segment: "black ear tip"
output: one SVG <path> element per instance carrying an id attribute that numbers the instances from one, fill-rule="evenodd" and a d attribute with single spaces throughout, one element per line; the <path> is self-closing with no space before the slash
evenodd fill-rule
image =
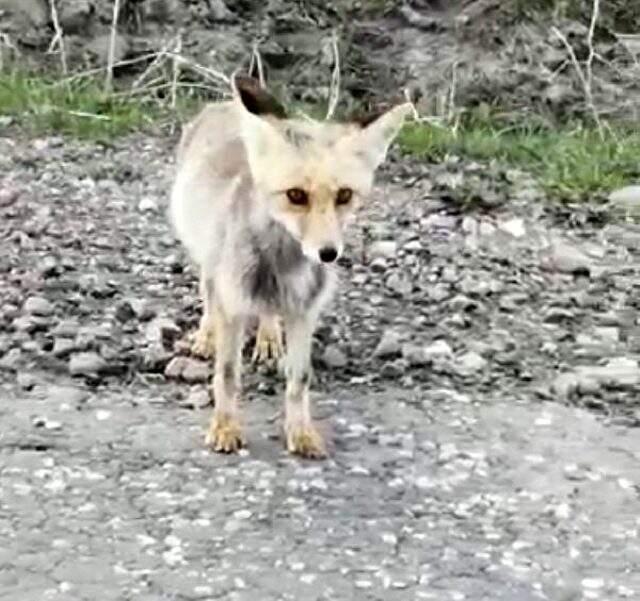
<path id="1" fill-rule="evenodd" d="M 237 73 L 232 76 L 232 84 L 245 108 L 250 112 L 258 116 L 265 115 L 270 115 L 282 119 L 287 117 L 286 111 L 282 104 L 270 93 L 260 85 L 259 80 L 249 76 Z"/>

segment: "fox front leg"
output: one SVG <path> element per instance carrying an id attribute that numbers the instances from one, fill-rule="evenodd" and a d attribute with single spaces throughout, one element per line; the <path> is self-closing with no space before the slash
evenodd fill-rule
<path id="1" fill-rule="evenodd" d="M 326 447 L 323 439 L 311 417 L 309 391 L 312 374 L 311 363 L 311 351 L 312 335 L 316 320 L 306 316 L 300 316 L 285 319 L 285 327 L 287 342 L 287 347 L 285 363 L 286 384 L 285 399 L 285 433 L 288 452 L 307 458 L 320 459 L 326 457 Z"/>
<path id="2" fill-rule="evenodd" d="M 243 320 L 237 316 L 230 316 L 224 313 L 218 306 L 214 308 L 214 322 L 216 334 L 216 347 L 213 386 L 215 405 L 214 412 L 205 441 L 207 445 L 217 452 L 230 453 L 236 452 L 246 444 L 242 432 L 239 405 L 241 369 L 241 353 L 244 328 Z"/>

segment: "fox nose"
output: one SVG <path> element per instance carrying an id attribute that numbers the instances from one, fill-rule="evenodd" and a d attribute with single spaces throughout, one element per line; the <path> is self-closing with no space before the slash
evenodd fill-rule
<path id="1" fill-rule="evenodd" d="M 329 246 L 319 249 L 319 256 L 322 262 L 329 263 L 335 261 L 338 255 L 336 248 Z"/>

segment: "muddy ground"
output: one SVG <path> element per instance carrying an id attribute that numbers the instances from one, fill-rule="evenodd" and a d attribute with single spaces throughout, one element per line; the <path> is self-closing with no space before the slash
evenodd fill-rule
<path id="1" fill-rule="evenodd" d="M 176 137 L 132 137 L 106 145 L 12 135 L 0 139 L 0 481 L 0 597 L 3 601 L 82 600 L 374 600 L 494 601 L 631 599 L 640 594 L 640 517 L 639 367 L 640 331 L 637 321 L 640 228 L 616 215 L 587 206 L 570 211 L 549 207 L 536 183 L 520 173 L 454 161 L 428 166 L 394 155 L 381 173 L 376 194 L 353 228 L 336 303 L 326 311 L 314 343 L 314 409 L 332 445 L 326 462 L 308 462 L 287 456 L 280 435 L 281 379 L 272 368 L 246 366 L 244 403 L 250 447 L 239 458 L 212 454 L 202 444 L 211 408 L 205 386 L 210 366 L 188 355 L 179 341 L 196 326 L 200 309 L 195 275 L 164 218 Z"/>

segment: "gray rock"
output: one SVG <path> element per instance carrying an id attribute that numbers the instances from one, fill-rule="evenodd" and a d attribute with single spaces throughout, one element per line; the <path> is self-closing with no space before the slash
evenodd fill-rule
<path id="1" fill-rule="evenodd" d="M 207 382 L 210 373 L 208 363 L 197 359 L 188 358 L 184 364 L 181 375 L 183 380 L 190 383 Z"/>
<path id="2" fill-rule="evenodd" d="M 411 367 L 417 367 L 429 365 L 432 361 L 432 357 L 428 356 L 423 346 L 410 343 L 402 346 L 402 355 L 403 357 Z"/>
<path id="3" fill-rule="evenodd" d="M 440 358 L 447 358 L 453 356 L 453 351 L 451 347 L 445 340 L 439 339 L 424 348 L 424 352 L 426 356 L 433 359 Z"/>
<path id="4" fill-rule="evenodd" d="M 560 400 L 569 400 L 578 391 L 580 380 L 576 374 L 571 372 L 566 373 L 562 373 L 555 378 L 551 386 L 551 392 L 559 396 Z"/>
<path id="5" fill-rule="evenodd" d="M 323 353 L 322 359 L 325 365 L 331 368 L 342 368 L 346 366 L 348 362 L 346 355 L 335 345 L 328 345 L 325 349 Z"/>
<path id="6" fill-rule="evenodd" d="M 22 358 L 22 354 L 21 350 L 17 348 L 13 348 L 6 353 L 0 360 L 0 370 L 11 371 L 16 371 L 21 362 Z"/>
<path id="7" fill-rule="evenodd" d="M 180 378 L 186 365 L 188 358 L 184 356 L 177 356 L 172 359 L 167 365 L 165 369 L 164 373 L 167 378 Z"/>
<path id="8" fill-rule="evenodd" d="M 37 381 L 33 374 L 21 372 L 17 374 L 16 381 L 19 387 L 24 390 L 31 390 L 35 385 Z"/>
<path id="9" fill-rule="evenodd" d="M 52 385 L 46 389 L 46 400 L 55 405 L 59 405 L 65 403 L 71 405 L 76 405 L 86 400 L 89 396 L 88 392 L 77 387 L 61 385 Z"/>
<path id="10" fill-rule="evenodd" d="M 579 273 L 589 274 L 594 261 L 578 248 L 572 244 L 556 239 L 552 243 L 550 248 L 546 250 L 541 259 L 541 266 L 549 270 L 572 274 Z"/>
<path id="11" fill-rule="evenodd" d="M 89 52 L 94 55 L 99 63 L 106 63 L 109 59 L 111 36 L 110 34 L 104 34 L 96 37 L 88 43 L 86 47 Z M 128 56 L 130 49 L 130 43 L 127 37 L 117 34 L 115 41 L 114 52 L 114 61 L 119 62 L 123 60 Z"/>
<path id="12" fill-rule="evenodd" d="M 122 323 L 125 323 L 130 320 L 136 317 L 136 313 L 130 302 L 127 300 L 120 300 L 116 305 L 114 315 L 115 318 Z"/>
<path id="13" fill-rule="evenodd" d="M 173 346 L 174 342 L 178 339 L 181 334 L 180 328 L 171 320 L 165 317 L 157 317 L 150 322 L 147 326 L 145 336 L 147 343 L 151 345 L 156 344 L 160 344 L 165 348 L 169 349 Z"/>
<path id="14" fill-rule="evenodd" d="M 62 3 L 58 12 L 59 22 L 65 34 L 78 34 L 87 33 L 87 28 L 95 9 L 93 3 L 89 0 L 67 0 Z"/>
<path id="15" fill-rule="evenodd" d="M 10 15 L 15 26 L 19 29 L 29 27 L 40 27 L 45 26 L 49 18 L 49 12 L 45 3 L 38 0 L 3 0 L 0 4 L 0 8 L 6 10 Z"/>
<path id="16" fill-rule="evenodd" d="M 609 200 L 615 207 L 625 211 L 628 215 L 637 216 L 640 212 L 640 185 L 631 185 L 613 191 L 609 196 Z"/>
<path id="17" fill-rule="evenodd" d="M 76 345 L 74 340 L 67 338 L 55 338 L 53 347 L 52 352 L 55 357 L 63 358 L 68 356 L 76 349 Z"/>
<path id="18" fill-rule="evenodd" d="M 391 329 L 387 329 L 383 333 L 381 338 L 374 352 L 375 357 L 383 358 L 395 356 L 399 355 L 401 352 L 401 336 L 395 331 Z"/>
<path id="19" fill-rule="evenodd" d="M 99 355 L 93 352 L 82 352 L 74 355 L 70 358 L 69 365 L 69 373 L 73 376 L 85 376 L 92 375 L 94 376 L 103 373 L 107 367 L 106 361 Z"/>
<path id="20" fill-rule="evenodd" d="M 484 369 L 487 365 L 487 360 L 477 353 L 472 351 L 470 351 L 458 357 L 455 363 L 455 370 L 461 375 L 471 375 Z"/>
<path id="21" fill-rule="evenodd" d="M 0 188 L 0 207 L 7 207 L 13 204 L 19 199 L 20 193 L 18 189 L 9 187 Z"/>
<path id="22" fill-rule="evenodd" d="M 233 20 L 236 18 L 232 11 L 228 8 L 223 0 L 209 0 L 208 4 L 209 6 L 209 14 L 211 19 L 215 21 L 221 22 Z"/>
<path id="23" fill-rule="evenodd" d="M 211 399 L 209 393 L 209 391 L 200 387 L 198 387 L 192 390 L 191 390 L 187 398 L 180 404 L 188 407 L 192 407 L 196 409 L 203 409 L 211 404 Z"/>
<path id="24" fill-rule="evenodd" d="M 46 298 L 38 296 L 31 296 L 25 302 L 23 308 L 26 313 L 38 316 L 50 316 L 54 310 L 54 306 Z"/>
<path id="25" fill-rule="evenodd" d="M 75 338 L 77 335 L 79 330 L 79 326 L 78 322 L 74 319 L 66 319 L 59 322 L 51 331 L 51 335 L 55 337 Z"/>
<path id="26" fill-rule="evenodd" d="M 397 253 L 397 243 L 393 240 L 380 240 L 371 244 L 367 251 L 372 258 L 380 258 L 387 259 L 395 257 Z"/>
<path id="27" fill-rule="evenodd" d="M 411 293 L 412 289 L 412 284 L 409 278 L 402 274 L 395 272 L 387 278 L 385 283 L 388 288 L 400 296 L 405 296 Z"/>
<path id="28" fill-rule="evenodd" d="M 606 385 L 623 388 L 633 387 L 640 383 L 640 368 L 636 360 L 625 357 L 617 357 L 609 360 L 605 366 L 592 368 L 579 368 L 590 377 L 597 379 Z"/>

